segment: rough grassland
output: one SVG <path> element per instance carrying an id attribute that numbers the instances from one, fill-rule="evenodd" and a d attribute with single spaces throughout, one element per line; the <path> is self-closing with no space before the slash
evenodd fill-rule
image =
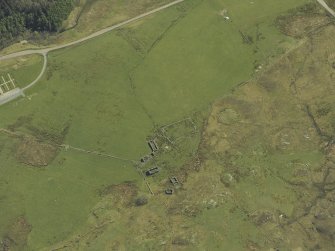
<path id="1" fill-rule="evenodd" d="M 233 250 L 321 250 L 328 251 L 333 249 L 335 232 L 334 203 L 335 198 L 334 99 L 334 46 L 330 39 L 335 33 L 334 25 L 328 25 L 322 29 L 313 32 L 299 47 L 287 54 L 242 86 L 236 88 L 234 93 L 218 100 L 213 105 L 210 114 L 202 130 L 201 139 L 197 153 L 189 158 L 189 162 L 172 171 L 182 183 L 182 187 L 175 190 L 175 195 L 167 197 L 162 191 L 169 186 L 168 180 L 149 179 L 155 186 L 156 195 L 143 207 L 129 207 L 128 203 L 118 203 L 118 194 L 112 193 L 102 199 L 95 207 L 97 214 L 88 216 L 86 229 L 66 241 L 55 246 L 67 250 Z M 171 139 L 176 139 L 178 133 L 188 134 L 186 128 L 182 123 L 177 123 L 174 127 L 166 130 Z M 180 150 L 185 141 L 181 141 L 171 146 Z M 174 150 L 163 152 L 173 158 Z M 97 210 L 111 205 L 115 205 L 107 210 Z M 131 203 L 131 198 L 124 196 L 125 200 Z M 166 141 L 162 146 L 170 145 Z"/>
<path id="2" fill-rule="evenodd" d="M 309 1 L 255 1 L 254 6 L 250 2 L 222 1 L 217 0 L 205 1 L 193 0 L 169 9 L 135 25 L 101 37 L 74 48 L 69 48 L 49 55 L 49 65 L 44 78 L 29 92 L 31 99 L 23 99 L 18 104 L 10 103 L 0 108 L 0 127 L 25 134 L 46 145 L 56 146 L 63 144 L 112 154 L 124 158 L 137 160 L 149 151 L 144 141 L 159 127 L 191 115 L 196 111 L 206 110 L 213 100 L 228 94 L 234 86 L 251 78 L 258 66 L 270 62 L 296 41 L 281 34 L 274 25 L 277 15 Z M 1 134 L 0 158 L 1 162 L 0 195 L 3 212 L 0 217 L 0 235 L 8 236 L 8 226 L 22 215 L 32 226 L 27 243 L 28 249 L 33 250 L 49 246 L 69 238 L 75 233 L 83 234 L 91 226 L 106 226 L 117 241 L 130 250 L 140 244 L 140 240 L 148 240 L 141 247 L 145 250 L 156 248 L 157 243 L 147 230 L 152 226 L 145 220 L 151 210 L 158 213 L 152 215 L 152 220 L 161 231 L 167 231 L 169 220 L 161 203 L 167 198 L 153 197 L 148 206 L 141 211 L 136 224 L 143 227 L 134 242 L 127 244 L 129 234 L 131 224 L 128 217 L 136 213 L 137 208 L 118 205 L 119 201 L 109 197 L 106 202 L 99 193 L 100 188 L 126 181 L 135 181 L 140 192 L 146 191 L 132 164 L 59 148 L 51 162 L 45 167 L 39 168 L 21 163 L 15 151 L 22 142 L 20 138 Z M 185 202 L 187 195 L 183 194 L 169 209 L 173 214 L 182 215 L 186 212 L 189 218 L 198 209 L 192 205 L 182 213 L 176 204 Z M 111 250 L 113 242 L 106 242 L 110 235 L 103 231 L 96 247 Z M 190 243 L 185 238 L 191 238 L 186 230 L 185 236 L 170 236 L 170 243 Z M 103 211 L 98 225 L 95 219 L 95 204 L 97 208 L 105 207 L 112 211 Z M 185 221 L 190 228 L 193 223 L 182 217 L 176 219 L 173 227 L 180 232 L 179 223 Z M 166 184 L 159 178 L 152 183 L 156 191 L 161 191 Z M 198 226 L 200 246 L 211 242 L 211 238 L 202 240 L 200 236 L 206 229 Z M 219 12 L 226 8 L 233 22 L 225 22 Z M 200 134 L 197 139 L 182 148 L 196 149 Z M 311 162 L 320 158 L 317 152 L 311 158 Z M 160 162 L 174 162 L 171 156 Z M 292 209 L 287 205 L 283 210 L 289 213 Z M 159 220 L 163 218 L 163 224 L 159 227 Z M 105 222 L 117 222 L 111 226 Z M 185 162 L 174 168 L 183 166 Z M 132 205 L 131 196 L 128 201 Z"/>

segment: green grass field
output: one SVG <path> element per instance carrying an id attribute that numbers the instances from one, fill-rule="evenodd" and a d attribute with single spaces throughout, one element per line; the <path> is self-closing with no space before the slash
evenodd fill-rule
<path id="1" fill-rule="evenodd" d="M 32 55 L 34 56 L 22 57 L 15 59 L 5 61 L 0 63 L 0 76 L 2 75 L 6 77 L 7 77 L 7 73 L 11 74 L 11 76 L 14 76 L 16 85 L 19 87 L 23 87 L 32 82 L 39 74 L 42 68 L 42 57 L 36 55 Z"/>
<path id="2" fill-rule="evenodd" d="M 191 0 L 156 14 L 142 21 L 74 47 L 54 52 L 48 55 L 48 67 L 43 79 L 26 93 L 29 98 L 23 98 L 0 107 L 0 128 L 12 128 L 16 131 L 30 135 L 48 144 L 66 144 L 88 150 L 94 150 L 137 161 L 143 155 L 149 152 L 146 141 L 159 127 L 187 117 L 197 111 L 206 112 L 214 101 L 231 93 L 232 88 L 253 77 L 258 65 L 266 65 L 298 42 L 278 32 L 275 22 L 276 18 L 287 11 L 310 1 L 307 0 L 259 0 L 251 1 Z M 8 227 L 16 217 L 23 215 L 33 227 L 25 243 L 27 250 L 36 250 L 49 247 L 68 239 L 86 227 L 89 214 L 100 200 L 98 190 L 106 186 L 134 180 L 142 193 L 147 193 L 141 177 L 130 162 L 119 161 L 70 150 L 59 149 L 46 167 L 31 167 L 19 161 L 15 150 L 22 142 L 18 139 L 1 133 L 0 148 L 0 206 L 2 212 L 0 216 L 0 235 L 6 235 Z M 164 154 L 158 162 L 177 169 L 187 162 L 200 140 L 200 131 L 194 138 L 184 143 L 186 157 Z M 10 73 L 21 83 L 29 83 L 42 63 L 36 62 Z M 104 243 L 109 236 L 103 236 L 90 250 L 103 250 Z M 199 222 L 209 220 L 215 229 L 215 214 L 203 215 Z M 159 203 L 151 202 L 150 207 L 163 217 L 165 210 L 159 207 Z M 121 223 L 119 234 L 111 229 L 112 236 L 119 236 L 128 231 Z M 156 247 L 153 240 L 140 247 L 144 250 Z M 225 8 L 232 22 L 225 21 L 220 12 Z M 162 179 L 152 180 L 153 188 L 159 188 L 158 184 Z M 128 245 L 125 250 L 133 250 L 135 246 Z M 0 68 L 1 73 L 8 69 Z"/>

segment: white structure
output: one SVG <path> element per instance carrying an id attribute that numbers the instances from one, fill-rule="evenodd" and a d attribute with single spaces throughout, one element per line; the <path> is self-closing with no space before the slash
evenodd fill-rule
<path id="1" fill-rule="evenodd" d="M 0 96 L 7 92 L 12 90 L 16 88 L 14 81 L 10 75 L 11 74 L 7 74 L 8 79 L 6 82 L 6 79 L 2 76 L 1 75 L 2 82 L 0 85 Z"/>
<path id="2" fill-rule="evenodd" d="M 7 78 L 1 76 L 0 81 L 0 105 L 4 104 L 11 101 L 11 100 L 15 99 L 20 96 L 24 96 L 24 95 L 21 89 L 16 87 L 14 80 L 9 73 L 8 75 L 7 73 Z"/>

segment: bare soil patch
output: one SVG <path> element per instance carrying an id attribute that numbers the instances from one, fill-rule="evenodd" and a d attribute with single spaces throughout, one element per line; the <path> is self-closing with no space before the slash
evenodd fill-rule
<path id="1" fill-rule="evenodd" d="M 10 226 L 8 226 L 8 230 L 6 234 L 2 240 L 0 242 L 0 250 L 5 251 L 19 251 L 24 250 L 25 247 L 27 242 L 28 236 L 32 229 L 32 227 L 24 216 L 20 216 L 14 220 Z"/>
<path id="2" fill-rule="evenodd" d="M 129 182 L 125 182 L 120 184 L 108 186 L 98 191 L 100 196 L 105 197 L 107 196 L 112 197 L 113 201 L 118 204 L 125 206 L 129 206 L 133 205 L 136 201 L 135 197 L 136 197 L 138 193 L 138 189 L 135 183 L 134 183 L 130 181 Z"/>
<path id="3" fill-rule="evenodd" d="M 54 159 L 58 153 L 58 149 L 56 146 L 39 141 L 33 137 L 23 137 L 19 142 L 17 146 L 15 155 L 18 161 L 27 165 L 37 167 L 44 167 L 50 164 Z"/>

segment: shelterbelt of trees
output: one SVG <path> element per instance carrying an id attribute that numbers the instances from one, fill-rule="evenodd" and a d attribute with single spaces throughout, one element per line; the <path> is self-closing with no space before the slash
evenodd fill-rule
<path id="1" fill-rule="evenodd" d="M 36 31 L 39 32 L 56 32 L 60 30 L 63 20 L 67 18 L 74 6 L 74 0 L 0 0 L 0 49 L 15 41 L 21 35 Z"/>

